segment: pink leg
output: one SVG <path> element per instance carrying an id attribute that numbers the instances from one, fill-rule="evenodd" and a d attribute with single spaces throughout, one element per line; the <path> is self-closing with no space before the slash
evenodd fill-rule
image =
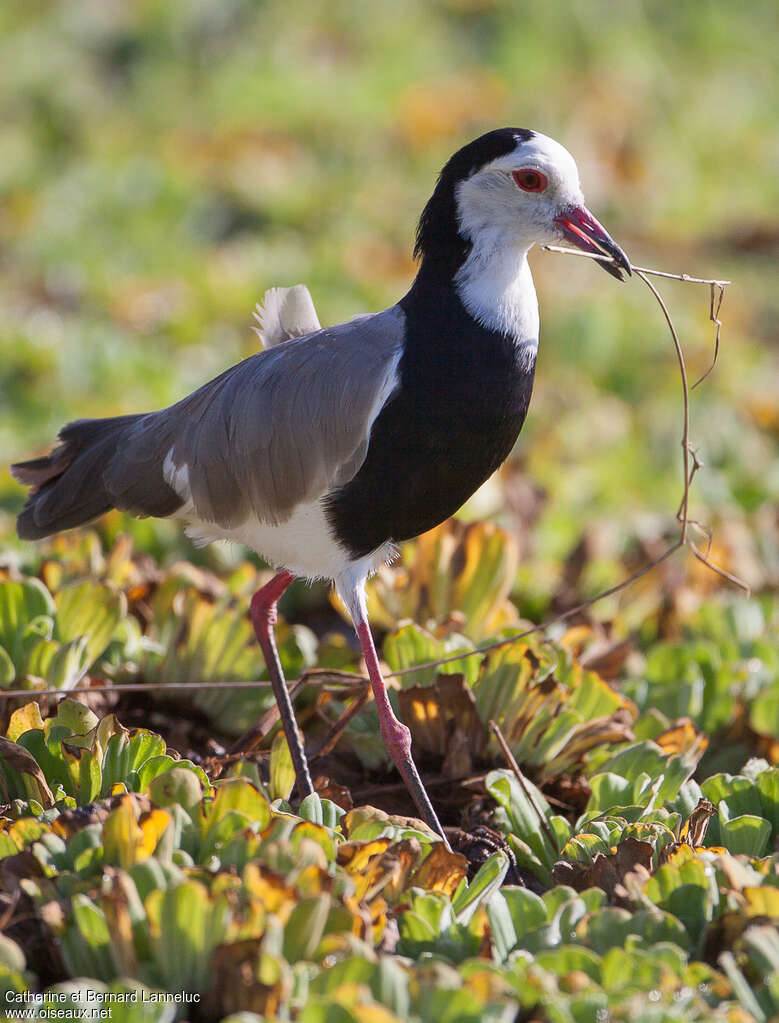
<path id="1" fill-rule="evenodd" d="M 282 725 L 295 769 L 299 793 L 302 799 L 314 791 L 303 745 L 278 654 L 273 629 L 277 621 L 277 601 L 295 577 L 289 572 L 281 571 L 252 597 L 250 608 L 251 620 L 265 659 L 281 718 Z"/>
<path id="2" fill-rule="evenodd" d="M 367 620 L 358 620 L 355 624 L 368 671 L 379 717 L 381 736 L 423 819 L 442 839 L 448 849 L 448 842 L 419 775 L 411 754 L 411 732 L 396 716 L 390 703 L 381 673 L 371 632 Z"/>

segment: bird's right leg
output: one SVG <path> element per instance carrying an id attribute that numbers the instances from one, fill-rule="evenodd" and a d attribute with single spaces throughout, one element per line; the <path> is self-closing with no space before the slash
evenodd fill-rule
<path id="1" fill-rule="evenodd" d="M 348 609 L 357 633 L 366 665 L 378 713 L 381 737 L 422 818 L 433 831 L 439 835 L 446 849 L 450 850 L 449 843 L 414 762 L 411 751 L 411 731 L 396 716 L 389 699 L 368 621 L 365 593 L 365 576 L 349 577 L 345 575 L 339 580 L 338 591 Z"/>
<path id="2" fill-rule="evenodd" d="M 268 583 L 254 594 L 250 606 L 251 621 L 263 653 L 280 714 L 282 726 L 294 766 L 299 794 L 303 798 L 314 791 L 302 740 L 295 717 L 274 637 L 274 627 L 277 621 L 277 601 L 295 577 L 287 571 L 281 571 Z"/>

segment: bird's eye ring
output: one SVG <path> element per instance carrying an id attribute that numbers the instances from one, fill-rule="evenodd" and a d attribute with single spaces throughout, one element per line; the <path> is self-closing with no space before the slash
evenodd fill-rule
<path id="1" fill-rule="evenodd" d="M 512 172 L 512 177 L 519 188 L 525 191 L 539 193 L 544 191 L 547 187 L 548 181 L 545 175 L 537 170 L 529 168 L 516 170 Z"/>

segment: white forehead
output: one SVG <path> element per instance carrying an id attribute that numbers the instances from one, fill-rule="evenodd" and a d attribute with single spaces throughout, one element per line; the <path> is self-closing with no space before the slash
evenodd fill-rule
<path id="1" fill-rule="evenodd" d="M 578 168 L 571 154 L 558 142 L 547 136 L 536 133 L 528 141 L 519 141 L 513 151 L 492 161 L 484 166 L 481 170 L 498 170 L 507 171 L 527 167 L 541 170 L 548 174 L 552 172 L 562 181 L 578 189 L 579 185 Z"/>

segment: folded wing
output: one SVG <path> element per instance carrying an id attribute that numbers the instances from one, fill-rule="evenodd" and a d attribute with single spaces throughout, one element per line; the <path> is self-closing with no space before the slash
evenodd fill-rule
<path id="1" fill-rule="evenodd" d="M 312 501 L 354 477 L 366 455 L 372 423 L 397 385 L 397 369 L 402 343 L 403 313 L 394 309 L 280 344 L 240 363 L 171 408 L 145 418 L 131 428 L 126 447 L 106 470 L 106 483 L 118 506 L 143 509 L 148 497 L 137 486 L 152 465 L 163 468 L 163 481 L 177 492 L 198 519 L 232 527 L 255 515 L 262 522 L 281 523 L 298 504 Z"/>

